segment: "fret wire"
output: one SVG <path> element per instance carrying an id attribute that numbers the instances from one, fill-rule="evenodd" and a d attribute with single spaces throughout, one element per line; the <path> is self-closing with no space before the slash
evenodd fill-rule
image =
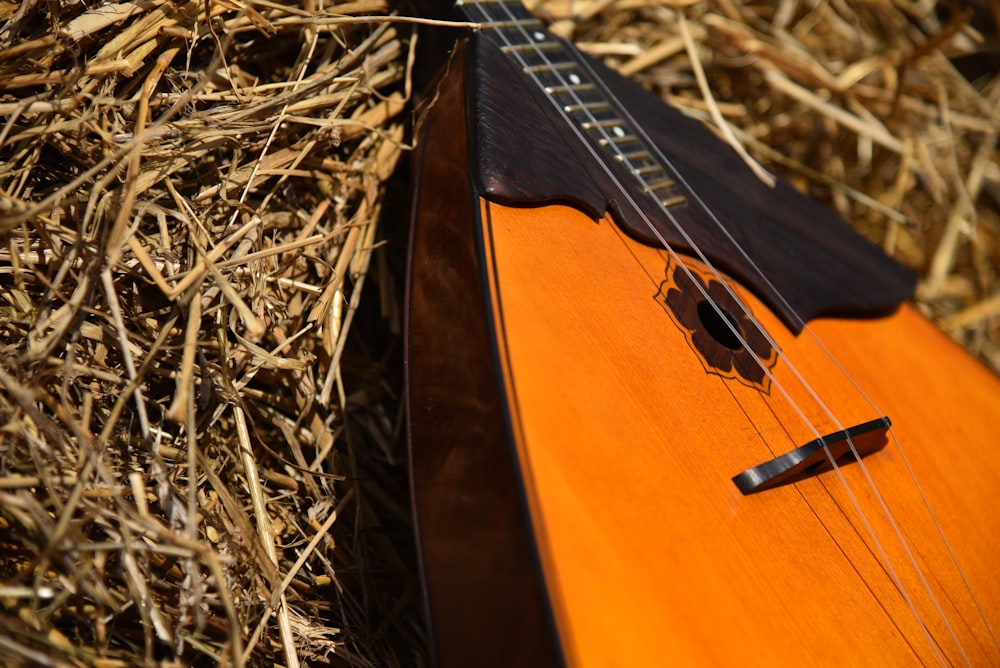
<path id="1" fill-rule="evenodd" d="M 536 50 L 547 51 L 556 51 L 562 49 L 562 45 L 556 42 L 547 41 L 545 42 L 529 42 L 506 45 L 501 48 L 503 52 L 508 54 L 512 52 L 528 52 Z"/>
<path id="2" fill-rule="evenodd" d="M 634 152 L 628 153 L 622 153 L 622 158 L 631 162 L 639 160 L 652 160 L 652 157 L 648 151 L 643 148 L 642 150 Z"/>
<path id="3" fill-rule="evenodd" d="M 685 204 L 687 200 L 686 196 L 681 195 L 660 200 L 662 205 L 667 208 L 669 208 Z"/>
<path id="4" fill-rule="evenodd" d="M 629 150 L 625 147 L 632 142 L 640 147 L 644 145 L 633 135 L 627 135 L 617 136 L 607 139 L 602 138 L 598 140 L 598 143 L 603 146 L 615 146 L 619 151 L 626 152 Z"/>
<path id="5" fill-rule="evenodd" d="M 656 181 L 649 179 L 647 182 L 647 186 L 650 190 L 650 191 L 655 193 L 661 190 L 671 189 L 678 185 L 676 181 L 664 175 L 663 179 Z"/>
<path id="6" fill-rule="evenodd" d="M 605 120 L 594 122 L 586 122 L 581 125 L 582 129 L 589 131 L 600 128 L 612 128 L 613 131 L 620 128 L 622 132 L 626 132 L 622 127 L 622 120 L 616 117 L 615 119 Z M 621 137 L 625 135 L 617 135 Z"/>
<path id="7" fill-rule="evenodd" d="M 585 92 L 597 91 L 596 86 L 588 83 L 583 83 L 579 84 L 571 84 L 552 86 L 544 86 L 544 90 L 551 95 L 572 92 L 580 93 Z"/>
<path id="8" fill-rule="evenodd" d="M 578 67 L 576 63 L 572 61 L 563 61 L 554 63 L 523 68 L 526 73 L 547 73 L 550 69 L 554 73 L 560 71 L 567 71 L 576 69 Z"/>
<path id="9" fill-rule="evenodd" d="M 589 104 L 581 103 L 566 105 L 562 108 L 565 112 L 571 114 L 576 112 L 587 111 L 593 112 L 598 111 L 611 110 L 611 105 L 607 102 L 603 101 Z"/>
<path id="10" fill-rule="evenodd" d="M 511 19 L 497 21 L 493 21 L 490 26 L 492 29 L 503 28 L 521 28 L 540 29 L 544 27 L 541 21 L 535 18 L 529 20 Z"/>

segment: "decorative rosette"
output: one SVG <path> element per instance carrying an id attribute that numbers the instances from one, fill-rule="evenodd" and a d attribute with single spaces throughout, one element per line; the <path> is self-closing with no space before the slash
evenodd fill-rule
<path id="1" fill-rule="evenodd" d="M 702 362 L 708 372 L 734 379 L 765 392 L 769 391 L 770 379 L 765 370 L 773 367 L 777 360 L 777 354 L 747 306 L 738 301 L 722 282 L 706 270 L 683 266 L 668 261 L 665 271 L 666 279 L 660 283 L 655 299 L 685 334 L 686 340 Z"/>

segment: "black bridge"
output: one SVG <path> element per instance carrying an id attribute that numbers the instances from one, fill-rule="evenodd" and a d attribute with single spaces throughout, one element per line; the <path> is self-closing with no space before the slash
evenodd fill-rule
<path id="1" fill-rule="evenodd" d="M 882 417 L 821 437 L 774 459 L 747 470 L 733 477 L 733 481 L 742 493 L 746 495 L 783 485 L 796 482 L 832 469 L 831 457 L 839 467 L 851 463 L 857 459 L 851 448 L 852 443 L 858 455 L 863 457 L 883 449 L 887 442 L 887 433 L 891 423 L 888 417 Z"/>

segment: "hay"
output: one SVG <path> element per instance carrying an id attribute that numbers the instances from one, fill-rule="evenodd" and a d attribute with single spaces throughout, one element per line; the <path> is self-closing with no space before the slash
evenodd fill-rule
<path id="1" fill-rule="evenodd" d="M 392 9 L 381 0 L 359 0 L 330 8 L 313 0 L 290 4 L 245 1 L 0 2 L 0 542 L 0 663 L 8 665 L 250 664 L 421 665 L 427 658 L 409 526 L 398 391 L 398 268 L 387 262 L 376 228 L 392 173 L 406 148 L 412 24 L 384 18 Z M 997 159 L 1000 83 L 995 68 L 969 80 L 953 66 L 957 57 L 995 58 L 996 16 L 938 15 L 931 4 L 812 2 L 552 0 L 539 8 L 560 32 L 696 116 L 724 124 L 741 151 L 826 202 L 921 275 L 919 305 L 973 351 L 1000 368 L 1000 170 Z"/>
<path id="2" fill-rule="evenodd" d="M 419 651 L 419 621 L 393 611 L 417 609 L 411 561 L 382 546 L 373 554 L 366 533 L 394 523 L 408 529 L 405 510 L 366 491 L 371 484 L 399 487 L 398 473 L 379 470 L 400 460 L 394 397 L 387 414 L 377 357 L 353 358 L 345 344 L 373 256 L 385 182 L 404 151 L 409 27 L 378 18 L 389 10 L 382 0 L 360 0 L 325 12 L 315 4 L 135 1 L 88 8 L 79 2 L 0 4 L 0 232 L 0 341 L 0 534 L 9 549 L 0 559 L 0 664 L 111 665 L 146 663 L 292 665 L 326 658 L 353 665 L 395 665 Z"/>

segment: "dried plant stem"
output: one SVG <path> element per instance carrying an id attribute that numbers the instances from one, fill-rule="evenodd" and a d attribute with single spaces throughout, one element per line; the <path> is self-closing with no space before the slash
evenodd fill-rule
<path id="1" fill-rule="evenodd" d="M 193 411 L 194 385 L 194 368 L 201 322 L 201 301 L 193 298 L 189 303 L 183 353 L 177 383 L 177 391 L 167 412 L 167 417 L 177 422 L 187 422 L 190 415 Z"/>
<path id="2" fill-rule="evenodd" d="M 275 536 L 266 505 L 265 496 L 257 471 L 257 467 L 243 409 L 237 405 L 232 407 L 239 439 L 242 464 L 253 506 L 259 538 L 273 566 L 278 567 L 278 560 L 275 548 Z M 286 663 L 289 668 L 297 668 L 300 664 L 293 637 L 289 617 L 286 597 L 282 592 L 275 610 Z"/>
<path id="3" fill-rule="evenodd" d="M 970 235 L 974 232 L 972 220 L 976 214 L 973 202 L 979 197 L 986 171 L 986 167 L 994 156 L 1000 128 L 995 128 L 993 132 L 985 138 L 974 156 L 966 181 L 957 188 L 961 195 L 950 215 L 940 242 L 932 259 L 924 289 L 928 295 L 932 295 L 941 288 L 946 276 L 951 270 L 954 264 L 961 235 Z"/>
<path id="4" fill-rule="evenodd" d="M 819 111 L 825 116 L 833 119 L 857 134 L 871 139 L 882 146 L 900 154 L 906 153 L 904 144 L 887 132 L 884 128 L 861 119 L 845 110 L 822 100 L 810 91 L 772 70 L 768 70 L 766 76 L 769 83 L 783 93 Z"/>
<path id="5" fill-rule="evenodd" d="M 748 153 L 741 143 L 736 139 L 731 128 L 722 115 L 709 88 L 705 74 L 687 23 L 682 14 L 678 16 L 678 25 L 684 45 L 690 59 L 692 69 L 712 119 L 726 141 L 737 153 L 760 180 L 773 188 L 775 182 L 774 176 L 769 173 L 755 160 Z"/>
<path id="6" fill-rule="evenodd" d="M 141 169 L 142 141 L 149 115 L 149 99 L 156 87 L 163 73 L 179 51 L 179 46 L 165 51 L 158 57 L 154 68 L 144 82 L 135 121 L 137 143 L 132 147 L 129 157 L 125 185 L 119 206 L 118 213 L 106 244 L 108 254 L 106 262 L 111 267 L 117 262 L 131 217 L 135 201 L 136 183 Z"/>

